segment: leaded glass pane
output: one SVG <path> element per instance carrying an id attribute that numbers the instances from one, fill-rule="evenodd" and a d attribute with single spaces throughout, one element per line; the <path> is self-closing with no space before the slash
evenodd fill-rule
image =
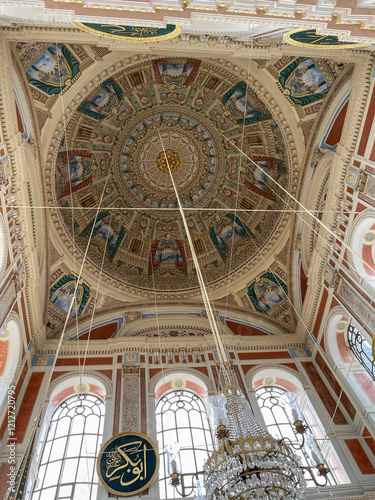
<path id="1" fill-rule="evenodd" d="M 180 468 L 184 474 L 188 474 L 184 478 L 186 487 L 191 485 L 195 472 L 202 471 L 204 463 L 213 447 L 211 432 L 204 403 L 196 394 L 183 390 L 179 390 L 164 395 L 159 401 L 156 408 L 157 437 L 160 455 L 160 469 L 159 474 L 160 499 L 173 498 L 180 498 L 175 489 L 169 484 L 170 480 L 168 473 L 168 461 L 164 446 L 177 441 L 181 448 L 180 455 L 181 461 Z M 190 498 L 194 497 L 194 492 L 191 493 Z"/>
<path id="2" fill-rule="evenodd" d="M 273 386 L 260 387 L 256 392 L 256 397 L 266 425 L 269 432 L 272 436 L 279 439 L 286 438 L 292 442 L 297 444 L 298 439 L 297 438 L 292 425 L 288 421 L 285 411 L 279 399 L 285 392 L 283 389 Z M 307 466 L 308 462 L 307 457 L 302 449 L 294 451 L 303 466 Z M 314 482 L 306 476 L 307 487 L 310 488 L 315 487 Z M 331 478 L 328 476 L 328 483 L 332 484 Z"/>
<path id="3" fill-rule="evenodd" d="M 372 349 L 370 345 L 364 338 L 359 331 L 359 330 L 352 325 L 349 325 L 348 332 L 348 342 L 349 346 L 357 359 L 362 365 L 374 381 L 375 379 L 375 368 L 374 361 L 372 355 Z"/>
<path id="4" fill-rule="evenodd" d="M 97 488 L 96 484 L 98 480 L 95 471 L 95 464 L 99 449 L 99 444 L 102 440 L 102 432 L 104 420 L 104 402 L 96 396 L 89 394 L 84 394 L 71 397 L 59 405 L 53 413 L 41 459 L 37 479 L 35 483 L 32 500 L 57 499 L 73 500 L 92 499 L 96 497 Z"/>

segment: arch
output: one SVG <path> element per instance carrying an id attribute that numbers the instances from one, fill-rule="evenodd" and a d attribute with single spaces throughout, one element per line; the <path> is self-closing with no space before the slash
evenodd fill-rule
<path id="1" fill-rule="evenodd" d="M 14 98 L 14 108 L 15 112 L 14 115 L 17 128 L 20 132 L 23 139 L 30 138 L 32 141 L 34 138 L 34 134 L 33 121 L 31 115 L 30 103 L 27 98 L 27 95 L 25 95 L 25 90 L 21 81 L 18 73 L 15 68 L 12 71 L 13 90 Z"/>
<path id="2" fill-rule="evenodd" d="M 105 402 L 95 394 L 89 393 L 80 394 L 74 394 L 60 402 L 54 410 L 45 433 L 45 440 L 40 442 L 41 450 L 37 477 L 35 482 L 32 496 L 32 500 L 41 500 L 45 498 L 97 498 L 98 479 L 96 473 L 96 457 L 98 456 L 103 436 L 105 409 Z"/>
<path id="3" fill-rule="evenodd" d="M 350 263 L 356 270 L 351 272 L 356 275 L 357 278 L 361 279 L 364 285 L 370 293 L 375 287 L 375 211 L 371 210 L 366 210 L 358 216 L 352 226 L 349 240 L 349 244 L 353 251 L 348 253 L 348 259 Z"/>
<path id="4" fill-rule="evenodd" d="M 349 322 L 349 315 L 342 307 L 338 306 L 331 310 L 328 316 L 324 331 L 324 341 L 327 354 L 329 360 L 332 365 L 342 369 L 348 364 L 352 363 L 353 359 L 353 355 L 347 344 L 346 335 Z"/>
<path id="5" fill-rule="evenodd" d="M 67 374 L 62 375 L 56 378 L 50 385 L 48 391 L 48 399 L 51 400 L 58 394 L 63 391 L 71 387 L 77 386 L 81 381 L 81 374 L 78 370 Z M 85 371 L 85 372 L 82 378 L 82 383 L 86 383 L 90 384 L 90 380 L 92 379 L 96 380 L 103 389 L 105 393 L 106 398 L 112 396 L 113 392 L 113 388 L 111 380 L 106 376 L 98 372 L 94 371 Z"/>
<path id="6" fill-rule="evenodd" d="M 256 366 L 251 369 L 246 373 L 245 378 L 245 382 L 248 388 L 253 388 L 255 382 L 258 381 L 262 374 L 261 372 L 265 372 L 264 377 L 268 377 L 271 373 L 273 377 L 279 375 L 279 377 L 288 381 L 293 384 L 301 391 L 302 391 L 309 386 L 305 378 L 299 373 L 290 368 L 280 364 L 275 364 L 273 365 L 268 365 Z"/>
<path id="7" fill-rule="evenodd" d="M 327 149 L 332 151 L 336 150 L 337 146 L 340 141 L 343 130 L 345 123 L 345 118 L 347 113 L 348 107 L 349 102 L 350 92 L 347 92 L 345 96 L 341 99 L 337 106 L 333 107 L 332 105 L 331 113 L 328 115 L 329 121 L 328 125 L 326 127 L 323 138 L 320 145 L 321 149 Z"/>
<path id="8" fill-rule="evenodd" d="M 329 191 L 331 175 L 331 166 L 334 159 L 334 152 L 328 152 L 322 153 L 318 148 L 315 152 L 316 158 L 312 157 L 310 165 L 314 167 L 315 175 L 305 183 L 303 190 L 303 198 L 306 206 L 311 207 L 318 213 L 318 218 L 322 217 L 324 208 Z M 310 225 L 299 223 L 301 234 L 301 244 L 302 264 L 305 274 L 310 266 L 312 256 L 317 243 L 320 240 L 318 235 L 321 227 L 318 221 L 314 219 Z"/>
<path id="9" fill-rule="evenodd" d="M 170 369 L 164 370 L 153 376 L 150 381 L 149 386 L 149 391 L 152 395 L 156 393 L 156 388 L 163 379 L 163 377 L 166 377 L 170 375 L 185 374 L 189 377 L 195 377 L 201 381 L 204 385 L 209 395 L 215 393 L 215 389 L 209 377 L 198 371 L 192 369 L 178 368 Z"/>
<path id="10" fill-rule="evenodd" d="M 269 431 L 272 435 L 297 441 L 294 426 L 290 422 L 285 411 L 283 403 L 278 400 L 285 392 L 293 392 L 297 394 L 299 405 L 303 414 L 304 420 L 308 427 L 311 441 L 322 440 L 321 452 L 332 468 L 335 463 L 334 482 L 344 484 L 348 482 L 348 478 L 338 456 L 329 440 L 325 440 L 324 428 L 317 412 L 309 398 L 305 390 L 309 387 L 304 378 L 299 374 L 288 368 L 281 365 L 272 366 L 266 365 L 253 370 L 251 378 L 252 383 L 260 410 Z M 307 440 L 305 446 L 295 452 L 306 466 L 309 460 L 310 448 Z M 307 479 L 307 488 L 316 487 L 311 479 Z M 328 484 L 332 484 L 331 478 Z"/>
<path id="11" fill-rule="evenodd" d="M 321 122 L 316 134 L 315 142 L 315 146 L 325 151 L 335 151 L 339 142 L 340 142 L 343 137 L 343 133 L 347 133 L 348 127 L 345 127 L 345 117 L 350 106 L 349 102 L 351 91 L 350 79 L 347 74 L 347 77 L 338 88 L 335 84 L 335 92 L 332 93 L 325 104 L 327 107 L 324 114 L 321 118 Z"/>
<path id="12" fill-rule="evenodd" d="M 12 311 L 8 316 L 4 328 L 0 330 L 0 405 L 7 391 L 8 385 L 14 384 L 20 371 L 22 360 L 22 350 L 23 346 L 22 342 L 20 322 L 18 315 Z"/>
<path id="13" fill-rule="evenodd" d="M 160 499 L 174 498 L 175 492 L 169 480 L 171 472 L 170 467 L 170 452 L 178 446 L 179 450 L 175 458 L 178 470 L 183 473 L 187 484 L 191 483 L 193 479 L 203 468 L 204 462 L 208 457 L 213 448 L 212 433 L 207 416 L 207 407 L 201 396 L 188 389 L 182 388 L 162 394 L 156 406 L 156 420 L 157 440 L 159 444 L 160 464 L 159 479 Z"/>
<path id="14" fill-rule="evenodd" d="M 113 394 L 112 384 L 109 378 L 102 374 L 94 371 L 85 372 L 82 377 L 80 371 L 75 371 L 58 376 L 50 385 L 47 392 L 48 400 L 48 406 L 44 414 L 43 419 L 38 438 L 38 442 L 34 458 L 33 475 L 35 495 L 32 496 L 32 500 L 39 500 L 39 492 L 44 490 L 39 487 L 40 477 L 42 477 L 42 469 L 47 467 L 49 459 L 46 461 L 44 455 L 47 443 L 55 439 L 50 439 L 50 435 L 56 428 L 59 422 L 54 418 L 60 409 L 69 406 L 74 407 L 69 403 L 74 400 L 78 406 L 84 401 L 88 401 L 91 406 L 94 404 L 99 405 L 101 409 L 101 422 L 99 428 L 99 436 L 95 450 L 91 450 L 91 458 L 93 453 L 98 454 L 103 435 L 105 412 L 106 404 L 104 400 Z M 82 486 L 77 485 L 72 481 L 72 488 L 75 489 Z M 83 498 L 96 498 L 96 492 L 94 496 L 83 495 Z M 89 458 L 87 453 L 83 452 L 83 459 Z M 77 454 L 77 460 L 80 460 L 81 456 Z M 61 468 L 58 474 L 62 475 Z M 65 446 L 70 446 L 68 442 Z M 59 435 L 59 440 L 62 439 Z"/>
<path id="15" fill-rule="evenodd" d="M 348 389 L 351 394 L 351 399 L 361 406 L 356 411 L 361 411 L 370 404 L 375 404 L 375 384 L 373 376 L 375 367 L 374 367 L 370 344 L 371 340 L 367 332 L 364 332 L 359 323 L 355 320 L 341 307 L 336 307 L 331 312 L 327 319 L 325 330 L 325 343 L 327 354 L 329 360 L 338 372 L 338 376 L 344 378 Z M 349 337 L 359 345 L 352 347 L 349 342 Z M 357 351 L 363 351 L 363 356 L 361 356 L 361 352 Z"/>

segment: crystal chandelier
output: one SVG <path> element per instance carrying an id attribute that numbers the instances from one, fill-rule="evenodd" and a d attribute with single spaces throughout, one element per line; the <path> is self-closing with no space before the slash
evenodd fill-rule
<path id="1" fill-rule="evenodd" d="M 211 398 L 211 405 L 214 421 L 217 428 L 218 448 L 214 450 L 204 466 L 206 496 L 206 500 L 263 499 L 303 499 L 306 486 L 305 478 L 298 459 L 293 450 L 286 442 L 273 438 L 259 423 L 254 416 L 247 400 L 236 386 L 227 386 L 220 395 Z"/>
<path id="2" fill-rule="evenodd" d="M 225 387 L 219 395 L 210 398 L 210 406 L 218 440 L 218 445 L 206 462 L 204 471 L 195 473 L 196 484 L 186 487 L 184 481 L 184 474 L 178 470 L 179 456 L 178 448 L 171 444 L 167 450 L 171 483 L 176 489 L 181 485 L 181 491 L 176 490 L 183 497 L 189 496 L 196 487 L 200 492 L 199 474 L 204 473 L 205 500 L 243 500 L 250 499 L 273 500 L 296 500 L 304 498 L 306 483 L 304 472 L 308 471 L 311 478 L 317 486 L 327 485 L 327 469 L 320 451 L 312 437 L 306 439 L 312 464 L 317 467 L 319 475 L 324 477 L 324 484 L 318 483 L 309 465 L 304 466 L 293 450 L 301 450 L 305 443 L 305 435 L 307 428 L 303 423 L 303 415 L 293 394 L 284 401 L 287 416 L 290 422 L 294 426 L 296 435 L 302 435 L 302 443 L 296 445 L 288 439 L 275 439 L 262 427 L 255 417 L 248 402 L 237 386 L 237 382 L 221 338 L 220 330 L 213 311 L 189 229 L 174 179 L 167 152 L 159 135 L 167 168 L 175 191 L 177 202 L 189 244 L 208 319 L 217 349 L 220 368 Z"/>

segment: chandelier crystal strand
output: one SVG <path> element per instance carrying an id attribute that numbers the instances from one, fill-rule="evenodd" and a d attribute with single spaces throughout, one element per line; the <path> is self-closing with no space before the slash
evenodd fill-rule
<path id="1" fill-rule="evenodd" d="M 173 176 L 168 156 L 159 133 L 159 137 L 168 170 L 175 193 L 179 209 L 188 240 L 209 323 L 211 327 L 217 348 L 220 366 L 226 386 L 220 395 L 213 398 L 212 412 L 217 424 L 218 448 L 212 452 L 204 467 L 206 500 L 245 500 L 249 499 L 274 500 L 298 500 L 304 498 L 306 483 L 303 472 L 294 451 L 282 440 L 276 440 L 262 427 L 255 417 L 248 402 L 236 385 L 236 380 L 230 365 L 220 334 L 209 298 L 175 182 Z M 175 472 L 175 484 L 172 477 L 172 484 L 179 485 L 179 473 Z"/>

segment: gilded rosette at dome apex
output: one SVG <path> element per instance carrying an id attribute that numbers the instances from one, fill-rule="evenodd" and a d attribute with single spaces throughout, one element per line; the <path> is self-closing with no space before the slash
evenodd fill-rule
<path id="1" fill-rule="evenodd" d="M 59 206 L 69 207 L 73 196 L 75 207 L 83 206 L 86 210 L 74 210 L 74 240 L 84 252 L 91 232 L 92 238 L 88 258 L 100 268 L 104 251 L 104 270 L 113 277 L 136 287 L 174 290 L 198 287 L 185 230 L 181 221 L 167 161 L 184 207 L 197 254 L 212 283 L 239 268 L 253 257 L 271 237 L 280 222 L 284 195 L 273 179 L 286 188 L 289 184 L 287 145 L 270 110 L 244 82 L 212 61 L 176 58 L 146 61 L 121 72 L 102 82 L 78 107 L 69 121 L 66 136 L 71 139 L 68 149 L 63 138 L 58 151 L 55 173 L 55 196 Z M 68 231 L 72 237 L 72 213 L 61 209 L 60 214 Z M 95 221 L 96 208 L 104 188 L 103 202 Z M 236 146 L 257 163 L 258 167 L 240 153 Z"/>

